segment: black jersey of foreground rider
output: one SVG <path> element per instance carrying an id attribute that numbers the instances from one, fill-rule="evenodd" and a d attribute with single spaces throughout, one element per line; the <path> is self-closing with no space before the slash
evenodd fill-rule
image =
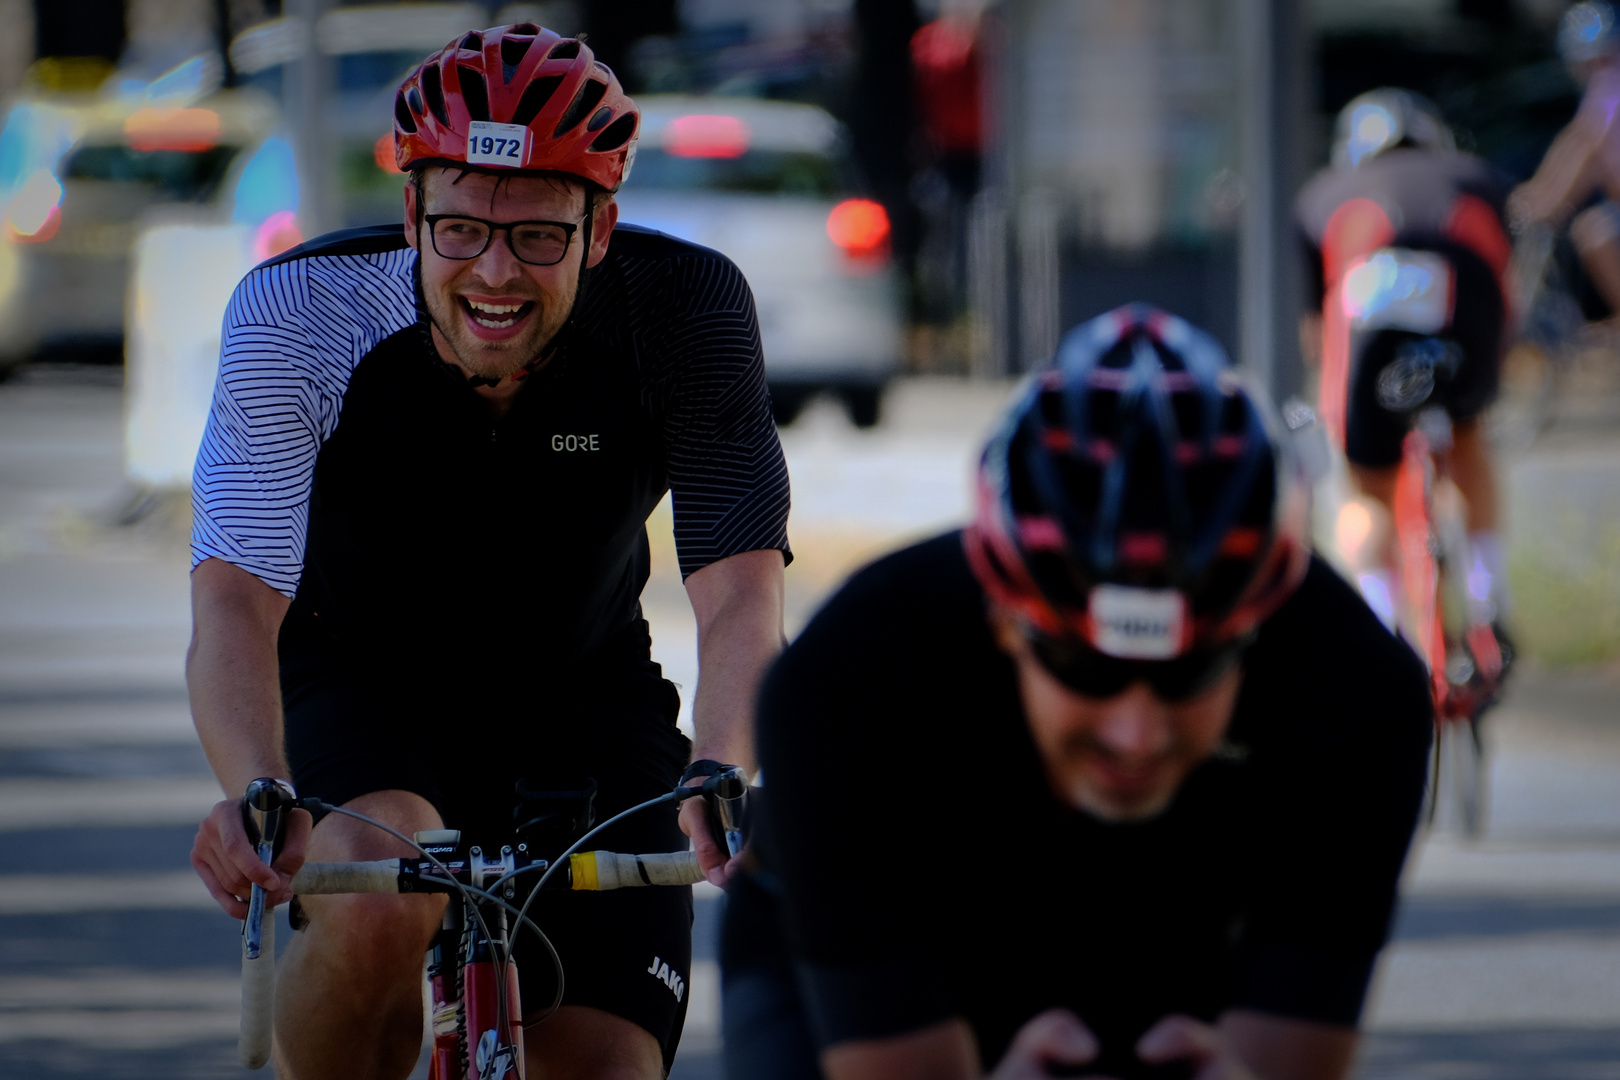
<path id="1" fill-rule="evenodd" d="M 1231 1006 L 1339 1025 L 1356 1023 L 1374 958 L 1386 938 L 1401 868 L 1421 800 L 1432 720 L 1424 671 L 1409 649 L 1386 632 L 1353 591 L 1322 562 L 1314 562 L 1300 590 L 1268 621 L 1246 659 L 1244 683 L 1223 754 L 1195 770 L 1167 812 L 1146 824 L 1107 824 L 1061 805 L 1049 792 L 1018 701 L 1012 663 L 996 650 L 957 532 L 896 553 L 861 572 L 820 613 L 774 667 L 761 694 L 759 744 L 765 787 L 757 846 L 766 873 L 734 889 L 723 949 L 727 977 L 792 964 L 811 1034 L 818 1045 L 896 1035 L 957 1015 L 971 1022 L 987 1066 L 998 1060 L 1018 1026 L 1050 1006 L 1070 1007 L 1116 1050 L 1171 1011 L 1212 1018 Z"/>
<path id="2" fill-rule="evenodd" d="M 424 677 L 502 679 L 621 651 L 628 662 L 647 656 L 638 600 L 650 566 L 644 522 L 667 490 L 672 490 L 676 540 L 684 574 L 743 550 L 787 550 L 788 479 L 769 408 L 752 296 L 737 267 L 719 253 L 629 225 L 616 230 L 562 350 L 524 385 L 507 416 L 495 422 L 482 399 L 433 351 L 415 300 L 416 257 L 394 226 L 332 234 L 256 269 L 237 290 L 227 314 L 220 381 L 197 469 L 194 558 L 218 557 L 245 567 L 295 599 L 283 634 L 282 655 L 384 656 Z"/>

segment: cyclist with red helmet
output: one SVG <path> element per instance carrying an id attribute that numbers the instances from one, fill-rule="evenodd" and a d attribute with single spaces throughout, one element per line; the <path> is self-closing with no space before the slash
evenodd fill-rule
<path id="1" fill-rule="evenodd" d="M 1142 305 L 1103 315 L 1066 336 L 1053 367 L 1036 375 L 982 455 L 973 524 L 890 555 L 857 574 L 789 647 L 767 677 L 757 714 L 763 779 L 753 858 L 731 887 L 721 953 L 728 1076 L 785 1080 L 1147 1075 L 1318 1080 L 1346 1076 L 1371 967 L 1388 933 L 1397 883 L 1423 793 L 1432 712 L 1421 662 L 1305 544 L 1305 494 L 1293 462 L 1211 338 L 1177 318 Z"/>
<path id="2" fill-rule="evenodd" d="M 718 253 L 618 222 L 614 194 L 633 163 L 640 114 L 584 43 L 519 23 L 464 35 L 411 73 L 394 101 L 396 163 L 406 172 L 403 224 L 326 235 L 256 268 L 237 289 L 226 316 L 219 381 L 195 476 L 194 637 L 187 665 L 193 713 L 209 759 L 229 796 L 263 775 L 291 780 L 300 792 L 380 818 L 403 833 L 448 826 L 494 850 L 514 834 L 519 797 L 594 788 L 596 821 L 674 787 L 693 758 L 752 765 L 749 707 L 760 673 L 779 649 L 789 486 L 768 403 L 752 296 L 738 269 Z M 687 1007 L 692 909 L 690 889 L 546 895 L 535 906 L 568 974 L 561 1010 L 528 1032 L 528 1066 L 542 1076 L 659 1077 L 669 1068 Z M 279 1068 L 297 1079 L 407 1076 L 422 1044 L 422 956 L 439 923 L 442 901 L 424 897 L 343 896 L 301 900 L 276 1011 Z M 335 815 L 315 825 L 300 811 L 274 870 L 258 863 L 243 834 L 237 799 L 226 799 L 201 826 L 192 861 L 221 907 L 241 918 L 252 880 L 281 902 L 301 861 L 388 858 L 405 850 L 375 828 Z M 650 569 L 645 521 L 667 491 L 673 494 L 675 544 L 700 633 L 695 746 L 675 726 L 679 695 L 654 661 L 639 598 Z M 641 813 L 602 838 L 626 851 L 684 850 L 689 833 L 713 881 L 727 861 L 702 827 L 701 799 L 680 811 Z M 517 934 L 522 1001 L 532 1015 L 553 1000 L 553 963 Z"/>

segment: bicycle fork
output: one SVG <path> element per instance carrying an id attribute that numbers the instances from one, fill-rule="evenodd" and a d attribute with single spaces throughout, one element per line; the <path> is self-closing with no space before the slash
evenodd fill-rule
<path id="1" fill-rule="evenodd" d="M 453 897 L 431 951 L 428 970 L 433 1024 L 433 1047 L 429 1080 L 521 1080 L 524 1074 L 522 1010 L 516 965 L 511 961 L 505 911 L 498 908 L 482 912 L 491 937 L 486 937 L 477 918 L 468 917 L 461 904 Z"/>

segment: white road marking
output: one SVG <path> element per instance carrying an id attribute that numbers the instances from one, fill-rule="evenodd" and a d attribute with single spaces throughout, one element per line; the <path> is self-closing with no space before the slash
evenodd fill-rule
<path id="1" fill-rule="evenodd" d="M 184 701 L 157 703 L 109 704 L 16 704 L 0 707 L 0 749 L 63 749 L 101 745 L 196 744 L 197 736 Z"/>
<path id="2" fill-rule="evenodd" d="M 72 827 L 132 827 L 199 823 L 223 796 L 212 778 L 193 776 L 159 778 L 75 780 L 28 778 L 0 780 L 0 831 Z"/>
<path id="3" fill-rule="evenodd" d="M 1547 934 L 1492 938 L 1469 938 L 1397 943 L 1380 960 L 1365 1024 L 1372 1031 L 1462 1031 L 1507 1028 L 1610 1028 L 1620 1024 L 1620 936 Z"/>
<path id="4" fill-rule="evenodd" d="M 153 1049 L 234 1038 L 239 1024 L 240 979 L 214 970 L 181 971 L 156 974 L 117 969 L 90 969 L 73 976 L 11 976 L 0 978 L 0 1043 L 45 1040 L 90 1044 L 105 1048 Z"/>
<path id="5" fill-rule="evenodd" d="M 236 1038 L 240 1023 L 238 1008 L 227 1009 L 92 1011 L 61 1010 L 0 1013 L 0 1043 L 43 1040 L 90 1044 L 109 1049 L 156 1049 Z"/>
<path id="6" fill-rule="evenodd" d="M 1518 843 L 1503 841 L 1463 842 L 1445 834 L 1433 834 L 1419 842 L 1408 865 L 1403 885 L 1407 895 L 1524 898 L 1613 898 L 1620 902 L 1620 848 L 1578 844 Z"/>
<path id="7" fill-rule="evenodd" d="M 215 905 L 199 878 L 191 870 L 151 874 L 64 875 L 0 875 L 0 916 L 63 914 L 111 911 L 213 909 Z"/>

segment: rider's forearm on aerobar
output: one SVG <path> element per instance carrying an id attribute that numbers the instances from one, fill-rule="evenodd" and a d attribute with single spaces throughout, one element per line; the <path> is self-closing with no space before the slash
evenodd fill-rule
<path id="1" fill-rule="evenodd" d="M 686 584 L 697 621 L 699 644 L 699 681 L 694 702 L 694 757 L 719 760 L 753 770 L 752 708 L 763 673 L 782 648 L 784 595 L 782 554 L 774 549 L 741 553 L 705 567 L 688 576 Z"/>
<path id="2" fill-rule="evenodd" d="M 278 629 L 291 601 L 250 573 L 216 558 L 199 564 L 192 573 L 193 636 L 187 654 L 186 674 L 192 715 L 209 762 L 227 795 L 240 795 L 252 779 L 263 776 L 290 777 L 283 747 L 277 644 Z"/>

